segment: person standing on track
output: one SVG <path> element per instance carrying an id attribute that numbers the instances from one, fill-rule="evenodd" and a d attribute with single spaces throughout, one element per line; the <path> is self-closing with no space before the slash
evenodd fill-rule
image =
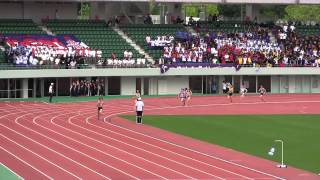
<path id="1" fill-rule="evenodd" d="M 240 89 L 240 95 L 241 93 L 240 98 L 246 97 L 244 96 L 246 95 L 248 91 L 246 87 L 243 85 L 242 85 Z"/>
<path id="2" fill-rule="evenodd" d="M 182 106 L 185 106 L 186 102 L 186 93 L 184 88 L 181 88 L 181 90 L 179 94 L 178 95 L 178 99 L 180 99 L 180 101 L 182 104 Z"/>
<path id="3" fill-rule="evenodd" d="M 222 89 L 224 94 L 228 93 L 227 92 L 227 85 L 225 81 L 223 81 L 222 84 Z"/>
<path id="4" fill-rule="evenodd" d="M 228 95 L 229 96 L 227 96 L 231 103 L 233 102 L 232 97 L 234 92 L 234 88 L 233 87 L 229 82 L 228 87 L 228 93 L 227 91 Z"/>
<path id="5" fill-rule="evenodd" d="M 140 96 L 137 100 L 136 105 L 136 123 L 138 124 L 142 124 L 142 118 L 144 106 L 144 102 L 142 100 Z"/>
<path id="6" fill-rule="evenodd" d="M 266 95 L 266 90 L 261 84 L 260 87 L 258 91 L 259 91 L 260 95 L 260 97 L 261 101 L 265 102 L 264 97 L 265 93 Z"/>
<path id="7" fill-rule="evenodd" d="M 49 103 L 52 103 L 52 98 L 54 93 L 54 89 L 53 86 L 54 88 L 54 83 L 51 83 L 49 87 L 48 94 L 49 92 Z"/>
<path id="8" fill-rule="evenodd" d="M 190 88 L 189 89 L 187 88 L 185 89 L 186 95 L 186 106 L 188 106 L 190 101 L 191 101 L 192 92 Z"/>
<path id="9" fill-rule="evenodd" d="M 104 106 L 103 98 L 101 97 L 99 97 L 97 104 L 98 116 L 98 120 L 100 120 L 100 115 L 103 111 L 103 104 Z"/>

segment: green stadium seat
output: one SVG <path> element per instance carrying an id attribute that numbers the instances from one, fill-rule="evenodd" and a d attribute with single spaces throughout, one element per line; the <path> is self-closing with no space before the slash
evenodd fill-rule
<path id="1" fill-rule="evenodd" d="M 126 49 L 132 51 L 134 55 L 140 54 L 132 47 L 119 35 L 115 32 L 112 28 L 108 27 L 104 21 L 94 20 L 47 20 L 42 23 L 55 33 L 58 34 L 71 34 L 76 36 L 80 40 L 87 44 L 89 47 L 94 48 L 101 49 L 103 52 L 102 57 L 106 58 L 111 56 L 112 51 L 116 53 L 117 57 L 123 58 L 123 53 Z"/>

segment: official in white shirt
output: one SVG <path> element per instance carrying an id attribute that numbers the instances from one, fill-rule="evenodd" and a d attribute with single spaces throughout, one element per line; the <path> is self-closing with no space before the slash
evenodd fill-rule
<path id="1" fill-rule="evenodd" d="M 142 124 L 142 119 L 144 104 L 141 98 L 142 97 L 139 97 L 136 102 L 135 107 L 136 105 L 136 123 L 138 124 Z"/>
<path id="2" fill-rule="evenodd" d="M 54 83 L 51 83 L 49 87 L 49 92 L 48 90 L 49 96 L 49 101 L 51 104 L 52 100 L 52 97 L 54 93 L 53 87 L 54 85 Z"/>

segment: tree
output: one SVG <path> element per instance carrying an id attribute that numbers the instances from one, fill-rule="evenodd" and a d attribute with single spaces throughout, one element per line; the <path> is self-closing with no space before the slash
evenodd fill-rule
<path id="1" fill-rule="evenodd" d="M 153 15 L 159 15 L 160 13 L 160 9 L 158 5 L 155 0 L 150 0 L 149 3 L 149 13 Z"/>
<path id="2" fill-rule="evenodd" d="M 88 19 L 90 18 L 91 8 L 89 4 L 90 3 L 81 3 L 81 7 L 79 11 L 80 17 L 80 19 Z"/>
<path id="3" fill-rule="evenodd" d="M 207 4 L 206 7 L 207 7 L 206 12 L 207 10 L 207 14 L 214 15 L 218 15 L 219 13 L 218 6 L 214 4 Z"/>
<path id="4" fill-rule="evenodd" d="M 182 6 L 182 10 L 187 14 L 184 14 L 188 17 L 192 16 L 194 17 L 198 17 L 199 15 L 199 5 L 195 4 L 185 4 Z"/>
<path id="5" fill-rule="evenodd" d="M 286 19 L 290 20 L 301 21 L 310 21 L 308 20 L 316 21 L 320 21 L 320 6 L 318 5 L 288 5 L 285 9 L 286 15 Z"/>
<path id="6" fill-rule="evenodd" d="M 216 15 L 220 14 L 219 13 L 218 6 L 214 4 L 184 4 L 182 7 L 182 9 L 185 13 L 186 11 L 186 16 L 191 16 L 198 17 L 200 12 L 202 11 L 204 12 L 205 10 L 207 14 Z"/>

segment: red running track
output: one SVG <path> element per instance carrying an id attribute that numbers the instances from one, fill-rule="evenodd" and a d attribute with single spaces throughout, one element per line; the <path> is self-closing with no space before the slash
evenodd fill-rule
<path id="1" fill-rule="evenodd" d="M 320 179 L 317 175 L 291 167 L 284 169 L 278 169 L 275 162 L 255 157 L 226 148 L 210 144 L 145 125 L 139 125 L 116 116 L 122 114 L 133 114 L 133 101 L 122 99 L 106 101 L 105 111 L 101 120 L 97 122 L 95 102 L 69 103 L 54 104 L 25 102 L 0 102 L 0 150 L 1 162 L 26 179 L 231 179 Z M 266 97 L 267 102 L 260 102 L 257 96 L 249 96 L 242 99 L 235 97 L 232 104 L 224 97 L 193 97 L 192 102 L 188 107 L 181 107 L 176 98 L 148 98 L 144 100 L 146 105 L 145 114 L 276 114 L 314 114 L 318 113 L 317 109 L 320 105 L 320 95 L 271 95 Z"/>

